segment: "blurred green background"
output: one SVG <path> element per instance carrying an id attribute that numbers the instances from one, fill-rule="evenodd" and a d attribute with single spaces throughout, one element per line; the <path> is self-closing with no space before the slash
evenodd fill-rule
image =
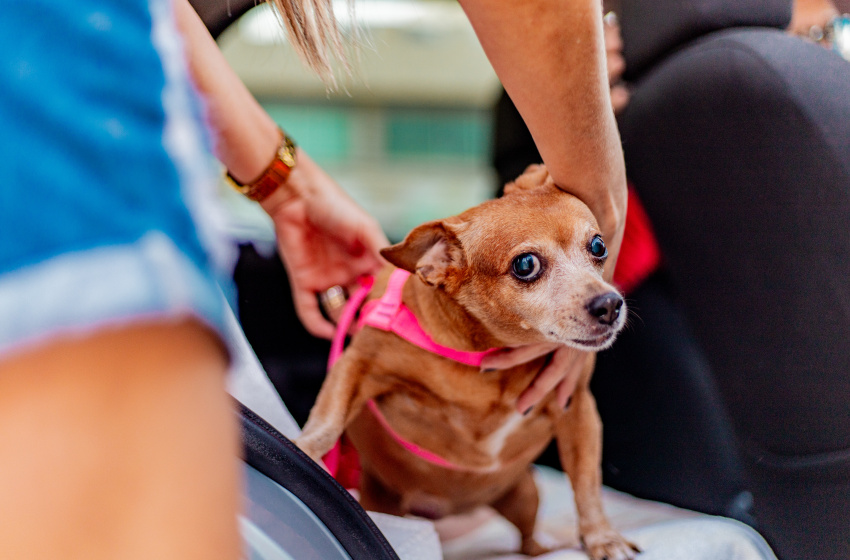
<path id="1" fill-rule="evenodd" d="M 491 111 L 501 88 L 457 2 L 440 0 L 357 0 L 355 10 L 356 28 L 352 26 L 347 5 L 341 1 L 336 10 L 350 45 L 351 75 L 338 71 L 338 89 L 330 88 L 304 67 L 286 40 L 270 8 L 262 4 L 245 15 L 219 38 L 219 43 L 230 63 L 274 119 L 368 211 L 377 217 L 390 238 L 397 241 L 418 223 L 451 215 L 492 196 L 497 185 L 490 167 L 492 124 Z M 267 219 L 254 205 L 225 193 L 236 236 L 258 241 L 274 239 Z"/>

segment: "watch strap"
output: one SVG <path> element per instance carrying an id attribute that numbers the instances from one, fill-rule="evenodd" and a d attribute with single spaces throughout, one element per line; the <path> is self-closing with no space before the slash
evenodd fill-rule
<path id="1" fill-rule="evenodd" d="M 252 200 L 259 202 L 264 200 L 284 184 L 285 184 L 292 170 L 296 165 L 296 143 L 281 129 L 281 141 L 273 160 L 260 176 L 250 183 L 242 184 L 227 171 L 224 178 L 232 187 L 245 196 Z"/>

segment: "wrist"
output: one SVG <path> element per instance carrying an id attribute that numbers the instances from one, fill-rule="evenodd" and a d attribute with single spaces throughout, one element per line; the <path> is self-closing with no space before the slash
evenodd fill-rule
<path id="1" fill-rule="evenodd" d="M 296 166 L 297 160 L 295 143 L 282 130 L 278 129 L 278 145 L 271 162 L 267 164 L 263 171 L 251 181 L 243 183 L 228 169 L 225 173 L 225 180 L 236 190 L 248 198 L 257 202 L 262 202 L 280 191 L 287 191 L 286 186 L 292 171 Z"/>
<path id="2" fill-rule="evenodd" d="M 309 174 L 309 169 L 313 163 L 300 147 L 295 147 L 295 156 L 298 164 L 291 171 L 285 183 L 281 185 L 267 197 L 259 203 L 266 213 L 273 217 L 282 209 L 299 200 L 306 200 L 309 196 L 311 188 L 311 182 L 308 178 Z"/>

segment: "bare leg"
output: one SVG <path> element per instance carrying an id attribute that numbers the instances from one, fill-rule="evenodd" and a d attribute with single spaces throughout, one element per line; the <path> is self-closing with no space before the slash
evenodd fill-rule
<path id="1" fill-rule="evenodd" d="M 237 559 L 241 552 L 235 513 L 239 504 L 238 435 L 236 419 L 224 386 L 227 359 L 217 339 L 195 321 L 143 324 L 54 341 L 0 360 L 0 558 L 53 559 Z"/>

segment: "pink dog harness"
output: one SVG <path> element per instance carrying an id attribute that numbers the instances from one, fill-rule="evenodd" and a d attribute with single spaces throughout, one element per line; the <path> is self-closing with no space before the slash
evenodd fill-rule
<path id="1" fill-rule="evenodd" d="M 402 303 L 402 293 L 403 287 L 410 273 L 401 269 L 396 269 L 390 277 L 387 288 L 383 296 L 379 299 L 368 302 L 364 305 L 358 327 L 365 325 L 391 332 L 413 344 L 432 353 L 465 365 L 480 367 L 483 358 L 490 353 L 500 350 L 496 348 L 478 352 L 461 351 L 438 344 L 432 338 L 420 325 L 417 319 L 410 309 Z"/>
<path id="2" fill-rule="evenodd" d="M 407 306 L 402 303 L 402 293 L 404 285 L 411 273 L 401 269 L 395 269 L 391 275 L 385 292 L 381 298 L 366 303 L 363 307 L 357 328 L 368 326 L 393 333 L 411 343 L 430 352 L 465 365 L 479 367 L 484 357 L 501 349 L 497 348 L 476 352 L 458 350 L 438 344 L 421 326 L 415 316 Z M 329 370 L 342 354 L 346 335 L 358 311 L 374 285 L 374 277 L 366 277 L 359 279 L 360 286 L 347 303 L 341 315 L 331 347 L 329 359 Z M 465 471 L 463 467 L 450 462 L 432 452 L 406 440 L 392 428 L 377 406 L 373 399 L 366 404 L 378 421 L 401 446 L 427 462 L 446 468 Z M 340 453 L 338 445 L 324 459 L 331 472 L 335 473 L 340 461 Z"/>

